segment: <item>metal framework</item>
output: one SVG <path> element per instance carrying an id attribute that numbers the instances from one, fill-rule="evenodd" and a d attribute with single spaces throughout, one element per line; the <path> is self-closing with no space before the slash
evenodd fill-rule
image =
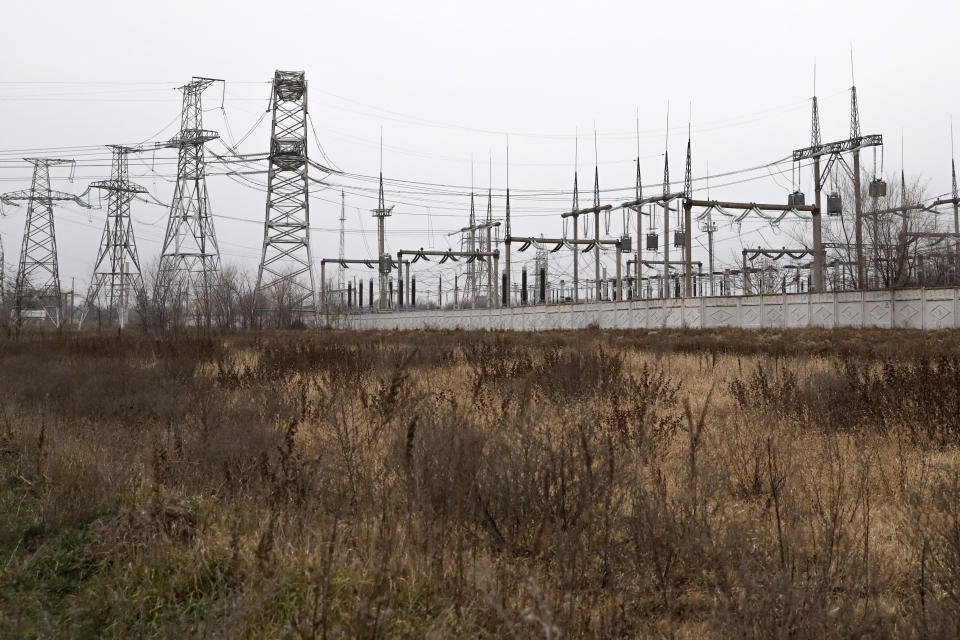
<path id="1" fill-rule="evenodd" d="M 484 261 L 470 263 L 469 279 L 464 291 L 464 299 L 466 299 L 471 280 L 474 284 L 472 289 L 478 293 L 485 276 L 486 282 L 486 289 L 487 305 L 492 306 L 495 295 L 493 286 L 494 278 L 492 264 L 491 233 L 493 228 L 499 227 L 502 223 L 492 220 L 492 190 L 488 199 L 487 220 L 476 224 L 473 211 L 474 205 L 472 193 L 471 196 L 471 221 L 470 225 L 448 234 L 450 236 L 461 234 L 461 246 L 466 245 L 466 252 L 480 251 L 488 254 Z M 465 237 L 466 233 L 471 235 Z"/>
<path id="2" fill-rule="evenodd" d="M 21 324 L 26 304 L 35 307 L 58 328 L 62 321 L 62 305 L 53 209 L 55 201 L 71 201 L 84 207 L 90 207 L 74 195 L 50 189 L 50 167 L 74 163 L 72 159 L 26 158 L 25 161 L 33 165 L 33 174 L 30 189 L 4 193 L 0 198 L 5 203 L 13 204 L 17 201 L 27 201 L 27 212 L 15 288 L 15 318 L 18 328 Z"/>
<path id="3" fill-rule="evenodd" d="M 958 187 L 955 160 L 951 157 L 951 198 L 947 199 L 939 199 L 933 203 L 934 207 L 948 204 L 952 205 L 954 225 L 954 232 L 960 234 L 960 193 Z M 957 253 L 958 271 L 960 271 L 960 236 L 959 234 L 957 239 L 954 244 L 954 251 Z M 952 126 L 951 128 L 951 141 L 953 138 Z"/>
<path id="4" fill-rule="evenodd" d="M 220 269 L 220 258 L 207 191 L 204 156 L 204 144 L 219 137 L 217 132 L 203 129 L 201 96 L 204 90 L 218 80 L 207 78 L 195 77 L 188 83 L 178 88 L 183 94 L 180 132 L 168 141 L 166 147 L 178 149 L 178 164 L 177 177 L 161 254 L 156 296 L 162 299 L 171 293 L 177 296 L 177 303 L 197 304 L 209 319 L 208 299 L 211 282 Z"/>
<path id="5" fill-rule="evenodd" d="M 850 138 L 844 140 L 827 143 L 820 143 L 820 127 L 816 96 L 813 97 L 811 146 L 794 150 L 792 156 L 794 163 L 811 158 L 814 162 L 815 203 L 818 211 L 813 216 L 814 263 L 813 276 L 813 287 L 819 291 L 825 289 L 825 272 L 826 254 L 822 245 L 821 194 L 824 181 L 835 161 L 839 161 L 845 166 L 840 154 L 849 152 L 853 153 L 853 168 L 846 167 L 851 171 L 854 187 L 855 209 L 855 228 L 857 263 L 858 287 L 862 287 L 865 280 L 865 268 L 862 223 L 862 198 L 860 186 L 860 151 L 865 148 L 883 146 L 882 134 L 861 135 L 856 85 L 851 86 Z M 826 169 L 821 177 L 821 159 L 824 155 L 828 157 Z"/>
<path id="6" fill-rule="evenodd" d="M 298 310 L 301 317 L 305 306 L 317 312 L 316 293 L 310 239 L 310 225 L 307 136 L 307 84 L 304 72 L 276 70 L 271 93 L 272 117 L 264 235 L 256 288 L 258 304 L 270 304 L 263 293 L 285 287 L 291 308 Z"/>
<path id="7" fill-rule="evenodd" d="M 573 217 L 574 235 L 573 240 L 562 240 L 562 242 L 573 245 L 583 244 L 589 247 L 582 252 L 593 250 L 595 254 L 595 268 L 596 292 L 597 300 L 601 300 L 601 279 L 599 254 L 600 246 L 604 244 L 619 245 L 619 240 L 601 241 L 599 231 L 599 213 L 612 210 L 612 205 L 599 205 L 599 196 L 598 172 L 595 169 L 594 207 L 574 210 L 560 214 L 563 219 Z M 594 239 L 579 239 L 577 233 L 577 224 L 580 215 L 594 214 Z M 573 286 L 575 303 L 579 301 L 579 271 L 575 268 Z M 528 239 L 516 237 L 512 240 L 529 244 Z M 578 257 L 577 251 L 574 255 L 575 265 Z M 547 239 L 542 241 L 548 243 L 556 241 Z M 520 251 L 526 250 L 524 246 Z"/>
<path id="8" fill-rule="evenodd" d="M 426 250 L 421 248 L 414 250 L 398 250 L 396 263 L 398 272 L 398 306 L 403 307 L 405 303 L 409 305 L 409 295 L 410 265 L 421 260 L 429 261 L 430 256 L 440 257 L 439 265 L 449 261 L 458 262 L 460 258 L 466 258 L 466 264 L 473 265 L 476 261 L 486 258 L 492 258 L 494 262 L 494 270 L 499 270 L 499 250 L 488 251 L 474 250 L 470 251 L 438 250 Z M 411 260 L 403 260 L 405 256 L 414 256 Z M 406 270 L 405 276 L 403 268 L 405 264 Z"/>
<path id="9" fill-rule="evenodd" d="M 109 145 L 112 152 L 111 179 L 92 183 L 91 187 L 108 191 L 108 210 L 98 253 L 80 322 L 81 326 L 90 308 L 94 306 L 107 307 L 111 316 L 116 315 L 118 324 L 122 329 L 125 325 L 131 300 L 131 292 L 135 296 L 143 292 L 143 280 L 130 213 L 130 203 L 135 194 L 146 193 L 146 189 L 128 179 L 128 154 L 136 149 L 120 145 Z"/>
<path id="10" fill-rule="evenodd" d="M 371 211 L 378 224 L 379 295 L 378 304 L 378 309 L 387 309 L 391 301 L 384 294 L 388 287 L 388 277 L 392 269 L 391 260 L 385 249 L 385 218 L 391 216 L 394 206 L 386 207 L 383 186 L 383 174 L 381 169 L 379 176 L 379 188 L 378 207 Z"/>
<path id="11" fill-rule="evenodd" d="M 338 271 L 342 272 L 346 269 L 347 265 L 362 265 L 374 270 L 376 261 L 375 259 L 351 259 L 345 258 L 341 255 L 337 258 L 324 258 L 320 260 L 321 277 L 320 292 L 320 305 L 325 313 L 329 310 L 329 305 L 326 294 L 326 265 L 329 263 L 338 265 Z M 342 283 L 337 289 L 342 289 Z"/>
<path id="12" fill-rule="evenodd" d="M 752 282 L 749 275 L 751 271 L 758 272 L 747 265 L 751 262 L 762 255 L 773 260 L 777 260 L 785 256 L 798 260 L 804 256 L 810 256 L 814 259 L 816 255 L 815 251 L 805 248 L 787 248 L 783 247 L 778 249 L 757 247 L 752 249 L 742 249 L 742 269 L 743 287 L 744 295 L 751 295 L 752 291 Z"/>

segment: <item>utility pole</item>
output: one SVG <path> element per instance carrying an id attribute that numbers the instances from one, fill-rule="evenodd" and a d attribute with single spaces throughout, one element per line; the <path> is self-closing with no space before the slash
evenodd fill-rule
<path id="1" fill-rule="evenodd" d="M 857 286 L 861 289 L 865 288 L 865 268 L 862 221 L 862 204 L 860 166 L 860 145 L 853 148 L 853 181 L 855 200 L 855 231 L 857 274 Z M 856 86 L 854 81 L 851 87 L 851 106 L 850 139 L 857 140 L 861 137 Z M 853 59 L 851 50 L 851 74 L 853 77 Z"/>
<path id="2" fill-rule="evenodd" d="M 341 191 L 341 214 L 339 220 L 340 224 L 339 247 L 339 257 L 342 261 L 345 257 L 345 194 L 343 188 Z M 341 300 L 343 295 L 342 291 L 344 287 L 345 273 L 345 266 L 341 263 L 338 267 L 338 283 L 337 287 L 340 293 Z"/>
<path id="3" fill-rule="evenodd" d="M 638 298 L 642 297 L 641 287 L 642 279 L 642 206 L 637 205 L 634 209 L 637 217 L 636 224 L 637 235 L 636 254 L 636 284 L 635 291 Z M 638 202 L 642 199 L 642 182 L 639 153 L 639 136 L 638 138 L 638 155 L 636 163 L 636 174 L 635 197 Z"/>
<path id="4" fill-rule="evenodd" d="M 575 303 L 579 302 L 579 252 L 577 242 L 579 238 L 579 232 L 578 228 L 579 220 L 579 216 L 573 216 L 573 236 L 575 249 L 573 253 L 573 300 Z M 578 162 L 578 141 L 577 139 L 575 154 L 575 167 L 573 191 L 572 211 L 579 211 L 578 174 L 577 166 Z"/>
<path id="5" fill-rule="evenodd" d="M 714 234 L 717 229 L 717 225 L 712 221 L 712 207 L 707 212 L 707 217 L 699 222 L 699 229 L 707 234 L 708 242 L 708 258 L 709 280 L 709 294 L 712 296 L 716 295 L 715 291 L 714 272 L 715 268 L 714 263 Z M 706 180 L 707 200 L 710 201 L 709 182 L 709 166 L 707 163 L 707 175 Z"/>
<path id="6" fill-rule="evenodd" d="M 596 301 L 599 302 L 602 298 L 601 294 L 602 290 L 600 260 L 600 194 L 599 189 L 598 166 L 595 164 L 594 196 L 593 200 L 595 224 L 594 225 L 594 243 L 596 292 Z"/>
<path id="7" fill-rule="evenodd" d="M 310 219 L 308 173 L 309 163 L 307 145 L 307 84 L 304 72 L 276 70 L 274 76 L 271 95 L 272 117 L 265 220 L 261 260 L 259 264 L 255 301 L 270 290 L 288 289 L 290 309 L 296 309 L 301 320 L 304 308 L 309 303 L 315 319 L 319 310 L 317 302 L 310 237 Z M 275 296 L 277 326 L 281 324 L 283 316 L 280 295 Z M 309 285 L 300 280 L 305 274 Z"/>
<path id="8" fill-rule="evenodd" d="M 597 303 L 602 300 L 602 291 L 600 257 L 600 196 L 599 185 L 598 162 L 597 135 L 595 126 L 594 128 L 595 169 L 593 201 L 594 217 L 594 237 L 595 277 L 596 299 Z"/>
<path id="9" fill-rule="evenodd" d="M 813 156 L 814 164 L 814 193 L 816 210 L 812 215 L 812 228 L 814 256 L 813 282 L 815 290 L 822 292 L 825 288 L 825 277 L 826 255 L 822 240 L 821 172 L 820 155 Z M 821 138 L 818 108 L 818 101 L 816 93 L 816 65 L 814 65 L 814 94 L 812 98 L 811 131 L 811 148 L 818 150 L 821 146 Z"/>
<path id="10" fill-rule="evenodd" d="M 692 270 L 692 235 L 691 231 L 692 209 L 690 202 L 693 196 L 692 175 L 691 130 L 688 120 L 688 142 L 686 154 L 686 159 L 684 189 L 684 227 L 683 231 L 684 249 L 684 297 L 691 297 L 693 293 Z"/>
<path id="11" fill-rule="evenodd" d="M 663 248 L 663 257 L 664 261 L 663 266 L 662 280 L 663 292 L 662 297 L 666 298 L 670 297 L 669 285 L 670 279 L 669 267 L 670 257 L 670 234 L 669 217 L 670 213 L 668 196 L 670 180 L 669 175 L 668 145 L 669 137 L 669 108 L 668 106 L 664 160 L 664 169 L 662 190 L 663 194 L 662 207 L 663 205 L 663 225 L 664 231 Z"/>
<path id="12" fill-rule="evenodd" d="M 382 157 L 382 135 L 381 137 L 381 166 L 379 176 L 379 190 L 378 207 L 372 210 L 373 216 L 377 219 L 378 227 L 378 261 L 379 283 L 379 299 L 378 308 L 382 310 L 389 308 L 389 300 L 385 293 L 387 289 L 387 279 L 391 271 L 391 259 L 385 250 L 385 231 L 384 224 L 385 218 L 391 216 L 394 206 L 386 207 L 383 186 Z"/>
<path id="13" fill-rule="evenodd" d="M 71 201 L 84 207 L 90 207 L 76 196 L 50 189 L 50 167 L 74 163 L 74 160 L 39 158 L 25 158 L 34 167 L 30 189 L 0 194 L 0 201 L 11 204 L 17 201 L 27 201 L 28 205 L 19 264 L 15 284 L 15 310 L 17 329 L 21 326 L 24 307 L 27 298 L 44 311 L 46 316 L 58 328 L 62 321 L 62 305 L 58 266 L 57 246 L 54 226 L 53 203 L 57 201 Z"/>
<path id="14" fill-rule="evenodd" d="M 504 306 L 512 306 L 511 267 L 511 223 L 510 200 L 509 173 L 509 140 L 507 140 L 506 153 L 506 193 L 505 216 L 505 233 L 504 237 L 505 251 L 505 264 L 503 290 Z"/>
<path id="15" fill-rule="evenodd" d="M 476 252 L 476 228 L 475 199 L 473 179 L 473 166 L 471 162 L 471 188 L 470 201 L 469 228 L 467 242 L 467 250 L 471 252 Z M 477 279 L 476 264 L 476 260 L 472 260 L 469 264 L 468 280 L 464 288 L 464 301 L 468 300 L 468 295 L 471 301 L 470 306 L 474 309 L 476 302 L 476 283 Z"/>
<path id="16" fill-rule="evenodd" d="M 492 215 L 492 158 L 490 158 L 488 182 L 488 200 L 486 216 L 486 245 L 485 250 L 488 252 L 493 252 L 492 239 L 492 228 L 493 224 Z M 495 299 L 496 293 L 492 286 L 496 281 L 497 276 L 494 272 L 493 264 L 489 256 L 487 259 L 487 303 L 488 307 L 496 305 Z"/>
<path id="17" fill-rule="evenodd" d="M 143 291 L 142 275 L 130 213 L 130 203 L 135 194 L 146 193 L 145 188 L 129 180 L 128 154 L 135 149 L 120 145 L 111 145 L 112 155 L 112 170 L 110 180 L 94 182 L 91 186 L 108 192 L 108 210 L 99 250 L 80 321 L 80 327 L 91 306 L 106 307 L 115 314 L 120 328 L 125 327 L 130 301 L 130 294 L 141 295 Z M 101 305 L 101 297 L 105 303 Z"/>
<path id="18" fill-rule="evenodd" d="M 178 149 L 178 164 L 177 177 L 161 254 L 158 289 L 173 290 L 188 297 L 186 302 L 199 302 L 209 325 L 209 290 L 212 278 L 220 271 L 220 258 L 208 196 L 205 175 L 204 144 L 219 137 L 217 132 L 203 129 L 201 94 L 218 79 L 194 77 L 190 82 L 178 88 L 183 94 L 180 132 L 166 143 L 168 147 Z"/>
<path id="19" fill-rule="evenodd" d="M 960 193 L 958 193 L 958 186 L 954 155 L 953 135 L 953 128 L 951 123 L 951 198 L 947 199 L 941 199 L 934 202 L 933 206 L 940 206 L 946 204 L 952 204 L 954 223 L 954 233 L 960 234 Z M 954 245 L 955 257 L 955 278 L 960 277 L 960 235 L 959 234 Z"/>

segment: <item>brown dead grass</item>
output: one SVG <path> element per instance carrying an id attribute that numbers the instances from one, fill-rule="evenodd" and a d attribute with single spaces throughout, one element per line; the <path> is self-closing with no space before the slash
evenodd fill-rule
<path id="1" fill-rule="evenodd" d="M 98 637 L 628 637 L 725 638 L 956 637 L 960 631 L 960 341 L 956 332 L 806 331 L 677 331 L 504 334 L 454 332 L 271 334 L 212 337 L 67 337 L 0 344 L 0 508 L 11 515 L 0 527 L 0 635 Z"/>

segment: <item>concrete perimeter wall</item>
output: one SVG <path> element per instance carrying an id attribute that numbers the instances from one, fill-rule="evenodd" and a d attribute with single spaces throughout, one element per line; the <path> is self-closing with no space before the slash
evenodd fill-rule
<path id="1" fill-rule="evenodd" d="M 530 331 L 586 328 L 591 325 L 614 329 L 649 328 L 701 328 L 724 327 L 759 328 L 846 327 L 872 327 L 929 329 L 960 328 L 960 288 L 938 288 L 854 292 L 802 293 L 743 296 L 634 300 L 615 302 L 545 305 L 489 309 L 402 311 L 341 315 L 338 323 L 342 328 L 355 329 L 408 330 L 415 329 L 476 329 Z"/>

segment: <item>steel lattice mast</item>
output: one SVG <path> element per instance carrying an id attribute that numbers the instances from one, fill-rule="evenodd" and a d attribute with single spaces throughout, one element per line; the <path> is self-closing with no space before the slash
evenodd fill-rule
<path id="1" fill-rule="evenodd" d="M 379 185 L 378 206 L 371 211 L 378 224 L 378 252 L 379 292 L 378 309 L 389 309 L 390 300 L 387 294 L 388 278 L 392 264 L 390 256 L 386 253 L 385 244 L 385 218 L 391 216 L 394 206 L 386 207 L 383 185 L 382 160 L 382 145 L 381 148 L 381 168 L 379 176 Z"/>
<path id="2" fill-rule="evenodd" d="M 58 266 L 57 246 L 54 226 L 53 203 L 57 201 L 71 201 L 87 207 L 77 196 L 54 190 L 50 188 L 50 166 L 73 164 L 73 160 L 37 158 L 27 158 L 26 161 L 33 165 L 33 175 L 30 189 L 3 194 L 0 199 L 9 203 L 20 200 L 28 201 L 28 205 L 19 263 L 15 285 L 15 308 L 17 325 L 21 324 L 23 311 L 26 304 L 39 306 L 56 326 L 60 325 L 62 317 L 61 309 L 62 305 Z"/>
<path id="3" fill-rule="evenodd" d="M 110 145 L 112 152 L 111 179 L 92 183 L 91 187 L 108 191 L 108 210 L 99 250 L 85 303 L 84 311 L 80 321 L 81 325 L 89 309 L 94 305 L 109 308 L 111 315 L 115 314 L 121 329 L 126 323 L 127 312 L 133 296 L 141 295 L 143 291 L 143 280 L 130 213 L 130 203 L 135 194 L 146 193 L 146 189 L 128 179 L 129 154 L 134 148 L 118 145 Z"/>
<path id="4" fill-rule="evenodd" d="M 291 306 L 302 311 L 309 303 L 314 313 L 318 310 L 310 238 L 307 137 L 307 85 L 304 72 L 276 70 L 272 86 L 272 118 L 266 211 L 262 252 L 257 281 L 257 297 L 271 290 L 285 289 Z M 309 284 L 302 281 L 305 274 Z"/>
<path id="5" fill-rule="evenodd" d="M 341 211 L 339 220 L 340 224 L 339 243 L 339 257 L 341 261 L 345 259 L 345 194 L 343 188 L 341 191 Z M 338 265 L 338 280 L 337 287 L 341 297 L 343 296 L 342 290 L 345 288 L 345 275 L 346 269 L 343 263 Z"/>
<path id="6" fill-rule="evenodd" d="M 201 97 L 203 91 L 217 80 L 207 78 L 196 77 L 179 89 L 183 94 L 180 132 L 167 143 L 168 148 L 178 148 L 178 173 L 162 250 L 157 288 L 164 293 L 175 293 L 186 298 L 186 302 L 197 302 L 208 312 L 207 300 L 212 279 L 220 270 L 220 259 L 207 190 L 204 157 L 204 144 L 219 137 L 217 132 L 203 129 Z"/>

